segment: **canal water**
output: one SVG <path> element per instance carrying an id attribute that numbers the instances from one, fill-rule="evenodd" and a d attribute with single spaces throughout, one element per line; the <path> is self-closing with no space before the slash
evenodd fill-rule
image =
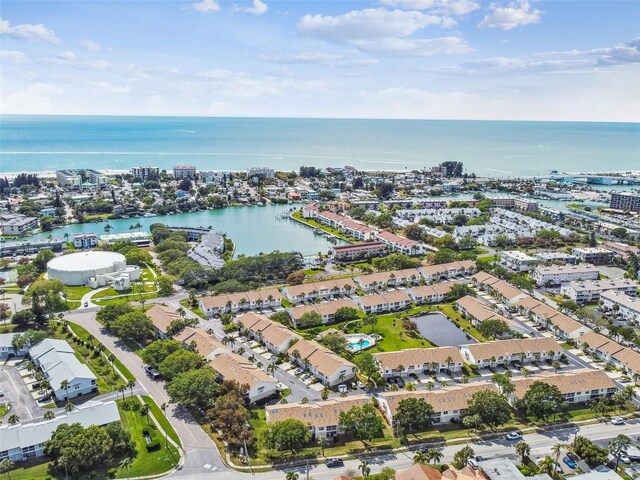
<path id="1" fill-rule="evenodd" d="M 434 343 L 438 346 L 458 346 L 464 344 L 477 343 L 475 339 L 469 335 L 463 330 L 459 328 L 445 315 L 439 312 L 433 312 L 411 318 L 416 324 L 421 335 L 423 337 Z"/>
<path id="2" fill-rule="evenodd" d="M 130 227 L 138 223 L 142 225 L 138 230 L 148 232 L 152 223 L 164 223 L 171 226 L 210 227 L 222 234 L 224 233 L 236 243 L 236 254 L 254 255 L 261 252 L 268 253 L 277 250 L 284 252 L 289 251 L 297 251 L 305 255 L 311 255 L 319 252 L 326 253 L 331 245 L 327 237 L 314 234 L 312 228 L 286 218 L 286 215 L 292 207 L 291 205 L 267 205 L 263 206 L 231 207 L 227 208 L 145 218 L 116 219 L 95 223 L 73 224 L 47 232 L 24 238 L 45 238 L 49 235 L 56 237 L 63 237 L 65 233 L 72 234 L 93 232 L 99 236 L 105 234 L 104 228 L 108 223 L 112 228 L 110 234 L 131 232 Z M 346 243 L 338 240 L 338 246 Z"/>

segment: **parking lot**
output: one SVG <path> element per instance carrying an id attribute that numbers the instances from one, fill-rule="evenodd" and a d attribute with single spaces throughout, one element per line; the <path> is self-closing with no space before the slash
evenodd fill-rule
<path id="1" fill-rule="evenodd" d="M 7 402 L 12 405 L 12 409 L 8 416 L 13 415 L 17 415 L 21 421 L 26 421 L 41 418 L 48 409 L 41 407 L 34 398 L 29 388 L 23 379 L 19 370 L 12 366 L 3 364 L 0 368 L 0 390 L 5 395 L 0 398 L 1 403 Z"/>

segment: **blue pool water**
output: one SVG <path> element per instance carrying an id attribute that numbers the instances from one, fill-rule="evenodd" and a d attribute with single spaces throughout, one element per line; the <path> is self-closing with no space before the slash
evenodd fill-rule
<path id="1" fill-rule="evenodd" d="M 354 342 L 350 342 L 349 347 L 351 351 L 359 351 L 368 348 L 370 345 L 370 341 L 365 339 L 362 343 L 359 341 Z"/>

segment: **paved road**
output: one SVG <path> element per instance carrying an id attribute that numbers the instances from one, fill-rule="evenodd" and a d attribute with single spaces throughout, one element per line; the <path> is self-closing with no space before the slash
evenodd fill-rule
<path id="1" fill-rule="evenodd" d="M 173 475 L 186 476 L 203 472 L 211 473 L 213 471 L 226 468 L 214 443 L 193 418 L 190 413 L 183 408 L 172 404 L 166 411 L 168 419 L 180 437 L 185 454 L 184 464 L 180 470 Z M 80 324 L 117 356 L 136 378 L 139 385 L 155 400 L 158 405 L 165 403 L 169 404 L 169 398 L 166 392 L 164 382 L 151 380 L 144 372 L 141 359 L 113 336 L 95 319 L 96 309 L 75 310 L 65 316 L 71 322 Z"/>

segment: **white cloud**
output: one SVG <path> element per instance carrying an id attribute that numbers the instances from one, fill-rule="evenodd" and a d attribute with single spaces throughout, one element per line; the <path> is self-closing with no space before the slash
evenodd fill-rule
<path id="1" fill-rule="evenodd" d="M 102 46 L 98 43 L 91 40 L 84 40 L 79 43 L 79 47 L 84 50 L 93 52 L 102 50 Z"/>
<path id="2" fill-rule="evenodd" d="M 10 114 L 19 114 L 27 112 L 33 114 L 49 114 L 57 112 L 53 100 L 64 94 L 64 88 L 59 85 L 43 83 L 35 83 L 29 85 L 25 88 L 4 96 L 0 103 L 1 107 L 1 113 Z"/>
<path id="3" fill-rule="evenodd" d="M 327 16 L 319 14 L 311 15 L 305 15 L 298 23 L 298 30 L 307 35 L 338 43 L 352 43 L 356 41 L 365 41 L 396 37 L 406 37 L 425 27 L 436 25 L 443 26 L 451 26 L 455 23 L 449 18 L 434 15 L 430 15 L 415 11 L 391 10 L 383 8 L 370 8 L 362 10 L 356 10 L 337 16 Z"/>
<path id="4" fill-rule="evenodd" d="M 28 61 L 27 57 L 23 52 L 15 50 L 0 50 L 0 61 L 10 64 L 23 64 Z"/>
<path id="5" fill-rule="evenodd" d="M 459 15 L 465 15 L 480 8 L 479 4 L 473 0 L 380 0 L 380 4 L 411 10 L 428 10 L 433 13 L 437 13 Z"/>
<path id="6" fill-rule="evenodd" d="M 489 8 L 489 12 L 478 25 L 481 28 L 498 28 L 504 30 L 510 30 L 517 27 L 539 22 L 543 12 L 537 9 L 533 9 L 529 1 L 525 0 L 518 0 L 502 6 L 496 3 L 492 3 Z"/>
<path id="7" fill-rule="evenodd" d="M 473 50 L 464 40 L 458 37 L 441 37 L 430 39 L 418 39 L 390 38 L 377 41 L 356 42 L 353 44 L 363 51 L 371 53 L 385 54 L 399 56 L 431 56 L 440 55 L 463 54 L 472 52 Z"/>
<path id="8" fill-rule="evenodd" d="M 255 15 L 262 15 L 268 11 L 268 5 L 261 0 L 253 0 L 251 7 L 245 8 L 242 10 L 243 12 Z"/>
<path id="9" fill-rule="evenodd" d="M 5 20 L 0 20 L 0 34 L 8 36 L 17 39 L 31 41 L 41 41 L 53 44 L 59 44 L 60 40 L 55 36 L 54 32 L 49 29 L 42 24 L 23 24 L 12 27 L 9 21 Z"/>
<path id="10" fill-rule="evenodd" d="M 203 0 L 196 3 L 192 3 L 191 6 L 192 9 L 201 13 L 215 12 L 220 10 L 220 5 L 214 0 Z"/>
<path id="11" fill-rule="evenodd" d="M 289 65 L 296 64 L 317 64 L 331 67 L 346 68 L 368 66 L 380 63 L 375 59 L 345 59 L 342 55 L 314 52 L 301 52 L 301 53 L 278 55 L 259 55 L 258 58 L 263 62 Z"/>
<path id="12" fill-rule="evenodd" d="M 95 90 L 99 92 L 108 93 L 112 93 L 121 94 L 130 92 L 130 87 L 127 85 L 115 85 L 102 81 L 93 81 L 88 84 Z"/>
<path id="13" fill-rule="evenodd" d="M 58 54 L 57 57 L 58 59 L 68 61 L 73 61 L 77 58 L 76 57 L 74 53 L 68 50 Z"/>

